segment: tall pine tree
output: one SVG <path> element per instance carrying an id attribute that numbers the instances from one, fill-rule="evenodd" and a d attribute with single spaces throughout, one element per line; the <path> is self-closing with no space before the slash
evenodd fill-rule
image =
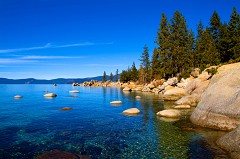
<path id="1" fill-rule="evenodd" d="M 230 17 L 229 28 L 229 37 L 230 35 L 229 39 L 230 41 L 229 46 L 230 58 L 232 59 L 236 59 L 240 57 L 240 38 L 239 40 L 240 34 L 240 16 L 237 12 L 236 8 L 233 8 L 233 9 L 232 13 Z"/>
<path id="2" fill-rule="evenodd" d="M 161 77 L 161 71 L 160 58 L 160 54 L 157 48 L 154 48 L 154 49 L 151 62 L 151 79 L 160 79 Z"/>
<path id="3" fill-rule="evenodd" d="M 157 39 L 155 42 L 158 46 L 158 50 L 154 50 L 154 54 L 152 55 L 156 55 L 158 51 L 159 53 L 159 73 L 161 78 L 167 78 L 165 77 L 172 74 L 172 68 L 171 70 L 172 64 L 172 58 L 170 50 L 170 33 L 169 24 L 166 16 L 163 12 L 162 14 L 160 25 L 160 27 L 157 34 Z M 152 58 L 156 58 L 158 56 L 156 56 Z M 156 68 L 154 65 L 154 69 L 156 69 L 157 65 Z"/>
<path id="4" fill-rule="evenodd" d="M 192 35 L 188 32 L 186 21 L 183 15 L 178 11 L 177 10 L 174 14 L 173 18 L 171 19 L 170 32 L 171 33 L 170 38 L 170 46 L 172 65 L 172 76 L 176 76 L 178 73 L 185 74 L 186 72 L 190 72 L 191 64 L 191 60 L 192 54 L 191 56 L 192 48 Z"/>
<path id="5" fill-rule="evenodd" d="M 104 71 L 102 79 L 102 82 L 106 82 L 107 80 L 106 72 Z"/>
<path id="6" fill-rule="evenodd" d="M 141 60 L 140 58 L 141 64 L 142 68 L 143 66 L 144 72 L 144 83 L 146 83 L 150 81 L 150 66 L 149 55 L 149 51 L 147 46 L 145 45 L 143 49 L 144 49 L 142 53 Z"/>

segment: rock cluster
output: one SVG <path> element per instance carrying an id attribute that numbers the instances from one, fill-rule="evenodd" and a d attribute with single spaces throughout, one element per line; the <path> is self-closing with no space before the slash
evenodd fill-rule
<path id="1" fill-rule="evenodd" d="M 237 127 L 240 123 L 240 67 L 240 63 L 231 64 L 222 66 L 223 67 L 218 68 L 218 73 L 213 76 L 207 89 L 202 95 L 201 99 L 198 105 L 194 111 L 191 116 L 191 121 L 195 124 L 206 127 L 211 128 L 223 130 L 231 130 Z"/>
<path id="2" fill-rule="evenodd" d="M 113 86 L 117 87 L 121 87 L 122 83 L 118 82 L 113 82 L 109 81 L 103 82 L 95 80 L 92 80 L 88 82 L 84 82 L 80 84 L 78 83 L 73 83 L 72 86 L 84 86 L 99 87 L 113 87 Z"/>

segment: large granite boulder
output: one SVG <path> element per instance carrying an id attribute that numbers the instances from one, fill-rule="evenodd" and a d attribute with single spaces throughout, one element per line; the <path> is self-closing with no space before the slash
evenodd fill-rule
<path id="1" fill-rule="evenodd" d="M 128 109 L 122 112 L 124 114 L 130 116 L 134 116 L 139 114 L 140 112 L 140 110 L 136 108 L 132 108 Z"/>
<path id="2" fill-rule="evenodd" d="M 179 118 L 181 115 L 180 111 L 172 109 L 167 109 L 169 110 L 163 110 L 158 112 L 157 115 L 162 117 L 173 118 Z"/>
<path id="3" fill-rule="evenodd" d="M 166 91 L 164 94 L 163 99 L 166 100 L 177 100 L 186 95 L 187 95 L 187 94 L 186 90 L 182 88 L 175 87 L 171 89 Z"/>
<path id="4" fill-rule="evenodd" d="M 231 64 L 222 66 L 223 67 L 218 68 L 218 72 L 212 78 L 208 87 L 202 95 L 201 99 L 196 108 L 193 112 L 190 118 L 193 123 L 201 126 L 206 127 L 223 130 L 231 130 L 237 127 L 240 123 L 240 63 Z"/>
<path id="5" fill-rule="evenodd" d="M 219 139 L 217 141 L 217 145 L 218 145 L 225 150 L 227 150 L 229 153 L 230 151 L 231 157 L 235 159 L 235 158 L 238 159 L 240 158 L 240 125 L 239 127 L 228 133 Z"/>

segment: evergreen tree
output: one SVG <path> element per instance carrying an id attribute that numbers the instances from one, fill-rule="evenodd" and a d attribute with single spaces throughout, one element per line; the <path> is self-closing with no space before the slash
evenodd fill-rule
<path id="1" fill-rule="evenodd" d="M 236 8 L 233 8 L 233 9 L 232 13 L 230 17 L 229 28 L 228 27 L 229 33 L 229 39 L 230 41 L 229 46 L 229 50 L 230 54 L 229 52 L 230 59 L 235 59 L 239 57 L 240 57 L 240 38 L 239 40 L 240 34 L 240 30 L 239 32 L 240 26 L 239 27 L 240 23 L 240 16 L 237 12 Z"/>
<path id="2" fill-rule="evenodd" d="M 191 54 L 192 50 L 191 46 L 193 42 L 192 41 L 192 36 L 189 32 L 187 28 L 186 21 L 183 15 L 178 11 L 177 10 L 174 14 L 173 18 L 171 19 L 170 32 L 171 33 L 170 38 L 171 63 L 170 61 L 172 71 L 168 71 L 172 73 L 172 76 L 176 76 L 179 73 L 184 73 L 189 72 L 191 63 L 190 64 L 192 55 Z M 170 74 L 167 75 L 170 76 Z"/>
<path id="3" fill-rule="evenodd" d="M 102 79 L 102 82 L 106 82 L 107 81 L 106 72 L 104 71 Z"/>
<path id="4" fill-rule="evenodd" d="M 144 82 L 145 84 L 145 72 L 143 67 L 141 66 L 143 65 L 140 65 L 139 72 L 139 77 L 138 75 L 139 79 L 139 82 L 143 84 Z"/>
<path id="5" fill-rule="evenodd" d="M 144 49 L 144 51 L 142 53 L 141 59 L 140 59 L 142 67 L 143 67 L 145 76 L 144 77 L 144 83 L 146 83 L 150 81 L 150 66 L 149 55 L 149 51 L 147 46 L 145 44 Z"/>
<path id="6" fill-rule="evenodd" d="M 168 23 L 166 15 L 163 12 L 162 14 L 159 31 L 158 32 L 158 36 L 156 41 L 154 42 L 158 45 L 159 59 L 160 57 L 159 62 L 160 67 L 159 70 L 160 78 L 164 78 L 166 77 L 166 73 L 168 74 L 172 74 L 171 63 L 172 65 L 172 58 L 170 50 L 170 34 L 169 23 Z M 156 52 L 157 50 L 153 51 Z"/>
<path id="7" fill-rule="evenodd" d="M 131 80 L 136 81 L 138 80 L 138 71 L 136 67 L 134 61 L 131 68 L 131 73 L 130 71 L 131 75 Z"/>
<path id="8" fill-rule="evenodd" d="M 116 82 L 118 82 L 118 78 L 119 74 L 118 75 L 119 72 L 117 68 L 115 78 L 116 78 Z"/>
<path id="9" fill-rule="evenodd" d="M 218 44 L 218 48 L 220 55 L 220 59 L 222 63 L 227 62 L 233 57 L 233 53 L 230 51 L 230 47 L 231 39 L 229 30 L 228 26 L 229 27 L 227 23 L 225 23 L 221 25 L 220 30 L 220 37 L 218 41 L 219 41 Z"/>
<path id="10" fill-rule="evenodd" d="M 200 40 L 197 41 L 196 46 L 197 58 L 196 67 L 198 67 L 202 69 L 202 70 L 208 65 L 217 65 L 220 63 L 220 59 L 218 49 L 217 51 L 216 45 L 209 29 L 207 28 L 204 32 L 203 30 Z"/>
<path id="11" fill-rule="evenodd" d="M 204 26 L 202 22 L 202 21 L 201 19 L 197 27 L 197 39 L 195 40 L 199 41 L 201 38 L 201 36 L 204 30 Z"/>
<path id="12" fill-rule="evenodd" d="M 210 25 L 209 29 L 211 33 L 216 44 L 218 45 L 218 41 L 220 37 L 220 28 L 222 24 L 220 20 L 220 18 L 217 12 L 215 11 L 217 10 L 215 10 L 210 19 Z"/>
<path id="13" fill-rule="evenodd" d="M 161 74 L 160 76 L 161 72 L 160 58 L 160 54 L 157 48 L 154 48 L 154 49 L 151 62 L 151 78 L 154 79 L 160 79 L 161 77 L 160 78 Z"/>
<path id="14" fill-rule="evenodd" d="M 110 80 L 113 81 L 113 75 L 111 71 L 110 76 Z"/>

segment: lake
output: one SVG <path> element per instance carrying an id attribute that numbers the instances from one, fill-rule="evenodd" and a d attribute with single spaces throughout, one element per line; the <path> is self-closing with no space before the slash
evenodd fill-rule
<path id="1" fill-rule="evenodd" d="M 204 159 L 213 158 L 216 154 L 207 142 L 202 131 L 190 131 L 187 129 L 183 129 L 183 125 L 191 125 L 188 120 L 187 116 L 178 121 L 166 121 L 156 116 L 157 112 L 164 109 L 169 103 L 165 102 L 156 95 L 152 94 L 137 92 L 125 93 L 119 88 L 108 88 L 100 87 L 96 88 L 86 87 L 73 87 L 70 85 L 59 85 L 55 87 L 51 85 L 12 85 L 0 85 L 0 149 L 0 157 L 3 159 L 30 159 L 49 151 L 54 150 L 58 150 L 67 151 L 76 154 L 90 155 L 92 158 L 137 159 L 141 158 L 152 159 L 158 158 L 183 159 L 189 158 L 198 159 Z M 121 112 L 129 108 L 137 108 L 142 112 L 136 116 L 126 116 Z M 56 98 L 44 98 L 45 90 L 58 94 Z M 109 103 L 115 100 L 121 100 L 124 104 L 115 106 Z M 71 111 L 65 111 L 59 110 L 64 107 L 72 107 Z M 14 95 L 23 95 L 22 99 L 13 99 Z M 80 93 L 70 94 L 69 90 L 79 90 Z M 204 130 L 203 132 L 212 134 L 212 130 Z M 136 95 L 140 95 L 143 99 L 135 99 Z"/>

